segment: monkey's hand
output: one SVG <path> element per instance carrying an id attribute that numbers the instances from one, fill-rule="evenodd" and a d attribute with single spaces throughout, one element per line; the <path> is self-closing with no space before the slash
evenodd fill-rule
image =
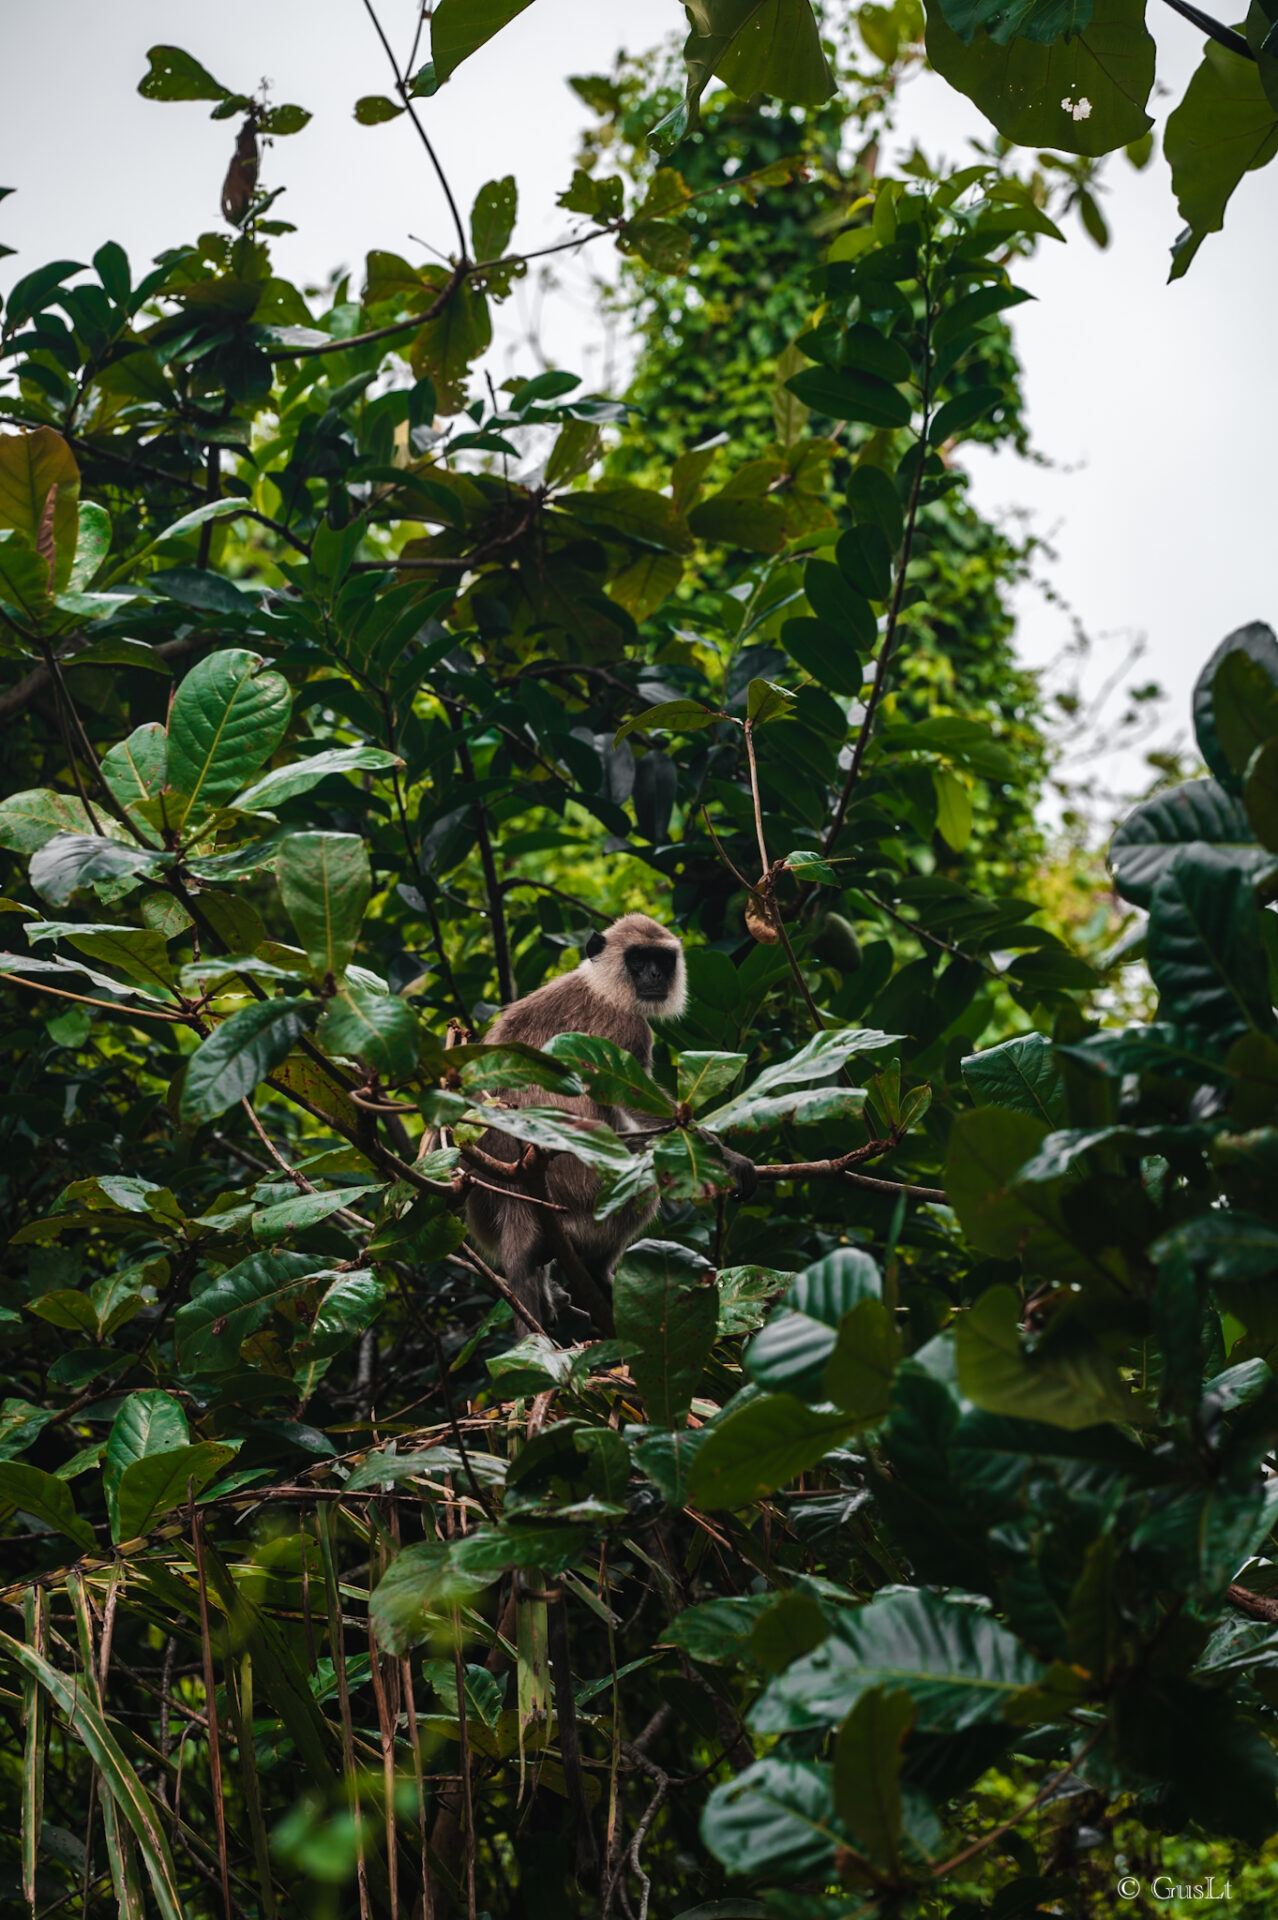
<path id="1" fill-rule="evenodd" d="M 748 1201 L 754 1193 L 759 1183 L 755 1164 L 751 1159 L 720 1143 L 720 1150 L 733 1180 L 730 1197 L 738 1201 Z"/>

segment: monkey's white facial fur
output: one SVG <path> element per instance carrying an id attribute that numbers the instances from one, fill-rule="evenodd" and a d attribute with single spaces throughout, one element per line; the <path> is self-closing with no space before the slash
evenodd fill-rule
<path id="1" fill-rule="evenodd" d="M 592 934 L 579 969 L 593 992 L 625 1012 L 639 1012 L 649 1020 L 678 1018 L 686 1006 L 686 975 L 681 943 L 675 935 L 644 914 L 630 914 L 613 924 L 605 933 Z"/>

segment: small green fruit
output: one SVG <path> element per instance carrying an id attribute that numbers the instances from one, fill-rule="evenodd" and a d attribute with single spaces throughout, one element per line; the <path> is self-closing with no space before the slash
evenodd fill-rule
<path id="1" fill-rule="evenodd" d="M 838 913 L 828 912 L 819 920 L 811 942 L 811 950 L 820 961 L 844 972 L 855 972 L 862 964 L 862 949 L 857 935 L 851 924 Z"/>

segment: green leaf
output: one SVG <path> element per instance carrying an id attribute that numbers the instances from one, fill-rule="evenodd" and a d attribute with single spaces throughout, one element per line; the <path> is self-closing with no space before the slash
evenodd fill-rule
<path id="1" fill-rule="evenodd" d="M 877 631 L 877 621 L 864 591 L 854 586 L 845 568 L 828 560 L 815 559 L 808 562 L 804 571 L 804 591 L 813 613 L 824 626 L 840 630 L 847 628 L 854 643 L 866 650 L 872 649 Z M 839 544 L 844 554 L 855 557 L 854 564 L 863 564 L 860 542 L 843 547 L 844 535 Z M 874 527 L 860 531 L 880 532 Z"/>
<path id="2" fill-rule="evenodd" d="M 837 1725 L 867 1693 L 881 1686 L 905 1691 L 914 1703 L 919 1731 L 952 1734 L 1000 1720 L 1015 1693 L 1039 1680 L 1042 1669 L 1012 1634 L 985 1610 L 929 1592 L 894 1590 L 861 1607 L 840 1611 L 830 1637 L 771 1682 L 749 1718 L 756 1732 L 770 1733 Z"/>
<path id="3" fill-rule="evenodd" d="M 687 1103 L 694 1111 L 729 1088 L 739 1076 L 749 1057 L 743 1053 L 685 1051 L 679 1054 L 677 1088 L 680 1102 Z"/>
<path id="4" fill-rule="evenodd" d="M 75 894 L 94 885 L 127 892 L 127 883 L 154 868 L 166 856 L 148 849 L 91 834 L 61 832 L 46 840 L 31 857 L 29 876 L 33 889 L 52 905 L 65 906 Z"/>
<path id="5" fill-rule="evenodd" d="M 899 1865 L 899 1847 L 902 1825 L 901 1769 L 903 1741 L 915 1722 L 916 1707 L 908 1692 L 884 1686 L 871 1688 L 862 1694 L 839 1729 L 833 1756 L 833 1781 L 836 1809 L 856 1838 L 859 1849 L 896 1876 Z"/>
<path id="6" fill-rule="evenodd" d="M 107 1440 L 103 1471 L 104 1485 L 113 1538 L 118 1538 L 118 1491 L 124 1474 L 134 1463 L 150 1456 L 186 1447 L 189 1443 L 189 1430 L 186 1416 L 179 1402 L 169 1394 L 157 1389 L 143 1389 L 131 1394 L 117 1412 Z"/>
<path id="7" fill-rule="evenodd" d="M 64 1676 L 34 1649 L 0 1631 L 0 1653 L 32 1677 L 51 1699 L 75 1744 L 87 1753 L 102 1786 L 136 1837 L 161 1920 L 184 1920 L 186 1909 L 178 1890 L 162 1823 L 155 1806 L 112 1734 L 101 1710 L 78 1674 Z"/>
<path id="8" fill-rule="evenodd" d="M 431 47 L 435 77 L 438 84 L 445 82 L 461 63 L 523 11 L 531 0 L 441 0 L 434 10 L 431 22 Z"/>
<path id="9" fill-rule="evenodd" d="M 313 1025 L 320 1011 L 319 1003 L 286 997 L 255 1002 L 226 1019 L 205 1039 L 189 1059 L 179 1104 L 183 1123 L 194 1126 L 217 1117 L 245 1097 L 289 1054 L 297 1040 Z"/>
<path id="10" fill-rule="evenodd" d="M 873 374 L 815 366 L 803 370 L 786 383 L 789 390 L 813 411 L 833 420 L 863 422 L 875 427 L 888 428 L 908 426 L 912 415 L 912 403 L 895 386 Z"/>
<path id="11" fill-rule="evenodd" d="M 689 699 L 680 699 L 661 703 L 629 718 L 617 731 L 614 737 L 614 746 L 619 744 L 627 735 L 638 730 L 649 731 L 653 730 L 685 732 L 715 723 L 728 717 L 720 711 L 706 707 L 703 703 Z"/>
<path id="12" fill-rule="evenodd" d="M 774 1880 L 826 1881 L 832 1877 L 836 1853 L 851 1840 L 834 1811 L 831 1767 L 821 1763 L 768 1757 L 747 1767 L 733 1779 L 714 1788 L 702 1814 L 701 1833 L 705 1845 L 729 1871 Z"/>
<path id="13" fill-rule="evenodd" d="M 1171 280 L 1183 276 L 1206 235 L 1222 229 L 1228 201 L 1246 172 L 1265 166 L 1278 151 L 1278 113 L 1266 94 L 1258 64 L 1209 39 L 1204 45 L 1203 59 L 1165 125 L 1164 146 L 1179 210 L 1187 225 L 1172 247 Z"/>
<path id="14" fill-rule="evenodd" d="M 990 1106 L 959 1115 L 950 1133 L 945 1189 L 967 1235 L 980 1251 L 1005 1259 L 1015 1258 L 1036 1222 L 1012 1187 L 1018 1170 L 1037 1152 L 1047 1134 L 1047 1124 L 1025 1112 Z"/>
<path id="15" fill-rule="evenodd" d="M 283 904 L 305 949 L 317 978 L 340 981 L 354 952 L 373 881 L 365 842 L 358 835 L 311 832 L 289 835 L 280 846 L 276 869 Z"/>
<path id="16" fill-rule="evenodd" d="M 787 653 L 820 686 L 837 693 L 853 697 L 860 695 L 865 675 L 864 666 L 849 631 L 825 620 L 800 617 L 785 621 L 780 638 Z M 873 616 L 866 602 L 866 614 L 873 626 Z"/>
<path id="17" fill-rule="evenodd" d="M 458 411 L 466 400 L 468 368 L 489 348 L 493 334 L 487 297 L 477 282 L 466 282 L 455 288 L 436 317 L 425 322 L 414 338 L 410 363 L 419 379 L 425 376 L 432 380 L 442 411 Z"/>
<path id="18" fill-rule="evenodd" d="M 1242 653 L 1260 669 L 1271 685 L 1278 686 L 1278 639 L 1267 625 L 1261 622 L 1252 622 L 1231 632 L 1214 651 L 1196 681 L 1192 701 L 1193 723 L 1198 746 L 1211 772 L 1220 783 L 1232 793 L 1242 792 L 1241 768 L 1236 770 L 1223 742 L 1216 712 L 1216 682 L 1222 666 L 1233 653 Z M 1225 722 L 1226 733 L 1231 729 L 1228 717 Z"/>
<path id="19" fill-rule="evenodd" d="M 617 1338 L 625 1349 L 632 1376 L 646 1404 L 649 1420 L 668 1429 L 682 1426 L 717 1332 L 719 1296 L 712 1269 L 702 1258 L 671 1242 L 641 1241 L 632 1245 L 623 1256 L 612 1286 Z"/>
<path id="20" fill-rule="evenodd" d="M 365 770 L 383 771 L 403 764 L 401 757 L 384 749 L 368 746 L 325 750 L 307 759 L 269 772 L 236 796 L 230 803 L 235 808 L 245 810 L 269 809 L 312 788 L 331 774 L 350 774 Z"/>
<path id="21" fill-rule="evenodd" d="M 33 854 L 55 835 L 65 833 L 84 835 L 92 832 L 92 822 L 77 796 L 47 790 L 30 790 L 12 794 L 0 802 L 0 846 L 24 855 Z"/>
<path id="22" fill-rule="evenodd" d="M 644 1071 L 632 1054 L 612 1041 L 593 1034 L 564 1033 L 556 1036 L 548 1044 L 546 1052 L 553 1060 L 564 1062 L 587 1088 L 595 1100 L 604 1105 L 624 1107 L 668 1119 L 674 1110 L 669 1097 Z"/>
<path id="23" fill-rule="evenodd" d="M 418 1061 L 419 1022 L 411 1006 L 401 998 L 346 986 L 328 1001 L 325 1015 L 317 1031 L 317 1039 L 327 1053 L 357 1057 L 388 1080 L 396 1080 L 411 1074 Z"/>
<path id="24" fill-rule="evenodd" d="M 759 1618 L 773 1602 L 773 1595 L 761 1593 L 740 1597 L 715 1598 L 687 1608 L 676 1616 L 661 1636 L 660 1645 L 678 1648 L 694 1660 L 711 1665 L 735 1663 L 745 1654 Z"/>
<path id="25" fill-rule="evenodd" d="M 1091 21 L 1093 9 L 1092 0 L 942 0 L 942 10 L 948 23 L 965 43 L 969 43 L 978 29 L 983 29 L 994 42 L 1004 46 L 1016 36 L 1045 46 L 1082 31 Z"/>
<path id="26" fill-rule="evenodd" d="M 744 1358 L 747 1371 L 758 1384 L 771 1390 L 788 1392 L 813 1401 L 827 1398 L 824 1383 L 826 1366 L 836 1348 L 841 1323 L 865 1301 L 880 1298 L 881 1280 L 878 1267 L 868 1254 L 853 1248 L 841 1248 L 794 1276 L 781 1307 L 751 1343 Z"/>
<path id="27" fill-rule="evenodd" d="M 77 1515 L 70 1489 L 64 1480 L 28 1464 L 11 1461 L 0 1461 L 0 1501 L 29 1514 L 68 1538 L 81 1550 L 93 1550 L 94 1538 L 92 1527 Z"/>
<path id="28" fill-rule="evenodd" d="M 819 31 L 808 0 L 689 0 L 686 9 L 692 30 L 684 50 L 690 78 L 703 67 L 718 76 L 742 99 L 762 92 L 794 105 L 817 105 L 834 94 L 836 82 L 821 45 Z"/>
<path id="29" fill-rule="evenodd" d="M 1140 139 L 1152 123 L 1145 106 L 1154 80 L 1154 43 L 1144 24 L 1143 0 L 1096 0 L 1092 18 L 1084 29 L 1048 46 L 1018 35 L 1004 47 L 979 28 L 966 46 L 948 23 L 938 0 L 927 6 L 927 51 L 930 64 L 946 80 L 973 101 L 1007 139 L 1026 146 L 1046 146 L 1070 153 L 1100 155 Z"/>
<path id="30" fill-rule="evenodd" d="M 210 100 L 220 102 L 229 99 L 228 90 L 210 75 L 204 67 L 189 54 L 176 46 L 158 45 L 148 49 L 149 71 L 138 84 L 138 92 L 145 98 L 164 101 Z"/>
<path id="31" fill-rule="evenodd" d="M 196 805 L 205 807 L 232 800 L 247 779 L 275 751 L 288 723 L 293 699 L 287 681 L 277 672 L 267 671 L 261 656 L 245 649 L 227 649 L 213 653 L 193 667 L 178 688 L 169 719 L 167 781 L 186 802 L 175 808 L 175 825 L 182 826 Z"/>
<path id="32" fill-rule="evenodd" d="M 689 1476 L 689 1500 L 706 1509 L 743 1507 L 782 1487 L 801 1472 L 813 1467 L 854 1432 L 859 1422 L 844 1415 L 817 1412 L 790 1394 L 762 1394 L 729 1411 L 711 1426 L 694 1459 Z"/>
<path id="33" fill-rule="evenodd" d="M 961 1070 L 971 1096 L 978 1106 L 996 1107 L 1043 1121 L 1050 1127 L 1061 1127 L 1065 1121 L 1064 1081 L 1053 1045 L 1039 1033 L 1015 1037 L 990 1050 L 964 1057 Z"/>
<path id="34" fill-rule="evenodd" d="M 214 1476 L 235 1457 L 236 1447 L 211 1442 L 201 1442 L 151 1454 L 130 1464 L 123 1471 L 116 1490 L 116 1516 L 114 1536 L 117 1542 L 135 1540 L 152 1528 L 159 1516 L 186 1503 L 190 1484 L 197 1496 Z"/>
<path id="35" fill-rule="evenodd" d="M 1127 816 L 1116 831 L 1110 845 L 1109 862 L 1118 891 L 1135 905 L 1148 908 L 1158 882 L 1168 873 L 1183 848 L 1196 842 L 1222 849 L 1234 865 L 1251 876 L 1254 884 L 1261 884 L 1276 871 L 1272 854 L 1257 846 L 1248 809 L 1214 779 L 1195 779 L 1152 797 Z"/>
<path id="36" fill-rule="evenodd" d="M 455 1605 L 469 1603 L 496 1575 L 461 1572 L 444 1543 L 428 1540 L 413 1545 L 398 1553 L 372 1592 L 368 1612 L 382 1647 L 399 1657 L 439 1632 Z"/>
<path id="37" fill-rule="evenodd" d="M 154 798 L 165 785 L 167 777 L 167 732 L 156 722 L 149 722 L 135 729 L 127 739 L 112 746 L 102 757 L 102 774 L 115 797 L 125 808 Z"/>
<path id="38" fill-rule="evenodd" d="M 730 1130 L 741 1121 L 752 1104 L 763 1097 L 792 1087 L 806 1089 L 816 1082 L 832 1078 L 855 1053 L 877 1052 L 901 1037 L 867 1028 L 859 1029 L 827 1030 L 786 1060 L 775 1062 L 764 1069 L 746 1089 L 725 1105 L 704 1116 L 702 1124 L 719 1132 Z"/>
<path id="39" fill-rule="evenodd" d="M 964 782 L 950 769 L 933 767 L 932 779 L 937 805 L 937 830 L 948 846 L 956 852 L 961 852 L 967 845 L 971 836 L 973 820 L 972 800 L 970 791 Z"/>
<path id="40" fill-rule="evenodd" d="M 1268 854 L 1278 854 L 1278 737 L 1258 747 L 1247 768 L 1243 792 L 1246 815 L 1252 829 Z M 1249 848 L 1244 851 L 1235 848 L 1235 857 L 1247 864 L 1249 858 L 1257 860 L 1256 885 L 1265 885 L 1273 872 L 1273 861 L 1267 861 L 1262 867 L 1255 849 Z"/>
<path id="41" fill-rule="evenodd" d="M 26 929 L 28 939 L 33 942 L 48 939 L 64 940 L 68 945 L 107 966 L 112 966 L 149 989 L 172 989 L 176 983 L 164 936 L 153 929 L 124 926 L 82 925 L 58 922 L 32 922 Z"/>
<path id="42" fill-rule="evenodd" d="M 1149 969 L 1160 995 L 1160 1017 L 1207 1029 L 1220 1044 L 1250 1029 L 1269 1031 L 1272 1021 L 1265 955 L 1251 877 L 1221 850 L 1197 845 L 1181 850 L 1153 890 L 1146 944 Z"/>
<path id="43" fill-rule="evenodd" d="M 11 529 L 25 537 L 38 552 L 45 569 L 45 584 L 60 593 L 69 581 L 78 541 L 80 472 L 67 441 L 51 427 L 44 426 L 0 438 L 0 529 Z M 51 525 L 45 526 L 49 500 L 53 500 Z"/>
<path id="44" fill-rule="evenodd" d="M 0 530 L 0 601 L 15 609 L 34 627 L 40 628 L 51 610 L 48 561 L 38 553 L 29 537 L 18 530 Z"/>
<path id="45" fill-rule="evenodd" d="M 110 516 L 104 507 L 96 502 L 81 499 L 78 504 L 78 536 L 73 564 L 67 580 L 67 590 L 72 593 L 88 588 L 106 557 L 110 546 L 112 531 Z"/>
<path id="46" fill-rule="evenodd" d="M 280 1252 L 255 1254 L 231 1268 L 178 1309 L 174 1321 L 176 1361 L 181 1372 L 200 1375 L 227 1371 L 238 1362 L 241 1344 L 264 1325 L 271 1314 L 292 1304 L 304 1288 L 323 1275 L 312 1256 Z"/>
<path id="47" fill-rule="evenodd" d="M 1096 1344 L 1088 1343 L 1036 1359 L 1022 1350 L 1019 1328 L 1022 1301 L 1012 1288 L 996 1285 L 985 1292 L 958 1320 L 956 1335 L 957 1374 L 963 1393 L 976 1405 L 989 1411 L 1075 1430 L 1107 1421 L 1134 1422 L 1146 1417 L 1145 1405 L 1124 1385 L 1112 1360 Z"/>
<path id="48" fill-rule="evenodd" d="M 927 438 L 933 447 L 944 446 L 946 442 L 963 434 L 1007 398 L 1002 388 L 986 385 L 963 391 L 943 404 L 932 417 Z"/>
<path id="49" fill-rule="evenodd" d="M 402 115 L 405 110 L 404 106 L 383 95 L 365 95 L 356 100 L 354 115 L 359 125 L 369 126 L 386 123 Z"/>
<path id="50" fill-rule="evenodd" d="M 367 1193 L 381 1191 L 384 1183 L 355 1185 L 325 1192 L 302 1193 L 253 1213 L 251 1226 L 254 1238 L 268 1243 L 276 1241 L 324 1220 L 343 1208 L 354 1207 Z"/>
<path id="51" fill-rule="evenodd" d="M 866 1298 L 842 1319 L 836 1344 L 824 1370 L 824 1396 L 865 1425 L 874 1424 L 886 1415 L 890 1404 L 893 1376 L 901 1353 L 900 1341 L 891 1313 L 881 1299 Z"/>
<path id="52" fill-rule="evenodd" d="M 1216 670 L 1211 686 L 1211 703 L 1217 741 L 1237 781 L 1244 774 L 1255 751 L 1278 734 L 1278 684 L 1261 661 L 1239 647 L 1226 653 Z"/>
<path id="53" fill-rule="evenodd" d="M 795 703 L 796 696 L 788 690 L 763 679 L 754 679 L 749 682 L 747 693 L 747 717 L 754 727 L 762 726 L 772 720 L 785 717 L 791 713 Z"/>
<path id="54" fill-rule="evenodd" d="M 334 1358 L 375 1321 L 385 1302 L 386 1283 L 370 1269 L 334 1275 L 320 1295 L 312 1320 L 296 1336 L 288 1354 L 303 1398 L 308 1398 Z"/>
<path id="55" fill-rule="evenodd" d="M 508 175 L 499 180 L 486 183 L 478 192 L 469 218 L 475 260 L 481 262 L 497 259 L 504 255 L 511 241 L 517 214 L 517 187 L 514 175 Z"/>

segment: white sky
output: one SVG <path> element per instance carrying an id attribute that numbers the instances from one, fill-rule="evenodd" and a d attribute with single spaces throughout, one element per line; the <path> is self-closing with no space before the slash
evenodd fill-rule
<path id="1" fill-rule="evenodd" d="M 1115 239 L 1103 254 L 1072 224 L 1067 247 L 1046 243 L 1020 278 L 1039 298 L 1014 314 L 1035 445 L 1053 466 L 1032 465 L 1006 453 L 975 458 L 976 499 L 988 511 L 1026 509 L 1057 550 L 1051 583 L 1098 641 L 1096 680 L 1133 633 L 1148 636 L 1147 670 L 1172 690 L 1171 720 L 1185 731 L 1189 688 L 1206 653 L 1235 624 L 1278 615 L 1268 569 L 1273 504 L 1268 441 L 1277 376 L 1269 324 L 1278 291 L 1273 242 L 1278 170 L 1248 176 L 1232 202 L 1224 234 L 1208 239 L 1186 281 L 1167 287 L 1168 247 L 1180 226 L 1161 156 L 1138 176 L 1120 156 L 1109 162 L 1106 208 Z M 149 103 L 135 93 L 153 42 L 181 44 L 231 89 L 250 91 L 268 74 L 275 98 L 311 108 L 313 123 L 270 155 L 266 183 L 289 185 L 276 210 L 300 229 L 274 244 L 279 272 L 298 281 L 321 280 L 339 263 L 358 268 L 371 245 L 421 258 L 410 234 L 448 249 L 451 233 L 441 198 L 406 121 L 363 129 L 350 116 L 357 95 L 388 90 L 389 72 L 360 0 L 223 0 L 214 8 L 184 0 L 23 0 L 9 7 L 0 91 L 0 181 L 18 190 L 0 205 L 0 238 L 19 251 L 0 265 L 0 286 L 54 257 L 85 259 L 108 236 L 125 245 L 137 276 L 158 250 L 215 225 L 234 124 L 210 122 L 206 105 Z M 513 171 L 522 194 L 517 244 L 545 243 L 567 230 L 553 200 L 567 183 L 583 111 L 563 76 L 608 69 L 619 44 L 641 51 L 682 23 L 675 0 L 538 0 L 425 107 L 428 126 L 465 210 L 483 181 Z M 583 269 L 564 268 L 562 293 L 546 298 L 542 339 L 555 358 L 600 382 L 607 367 Z M 902 125 L 932 153 L 964 160 L 967 136 L 991 131 L 971 105 L 929 74 L 908 88 Z M 1201 54 L 1197 32 L 1150 0 L 1166 99 L 1155 104 L 1160 121 Z M 1052 658 L 1068 631 L 1064 615 L 1030 591 L 1022 598 L 1020 648 L 1034 664 Z M 398 50 L 411 39 L 413 0 L 379 0 L 383 20 Z M 592 270 L 609 269 L 599 242 Z"/>

